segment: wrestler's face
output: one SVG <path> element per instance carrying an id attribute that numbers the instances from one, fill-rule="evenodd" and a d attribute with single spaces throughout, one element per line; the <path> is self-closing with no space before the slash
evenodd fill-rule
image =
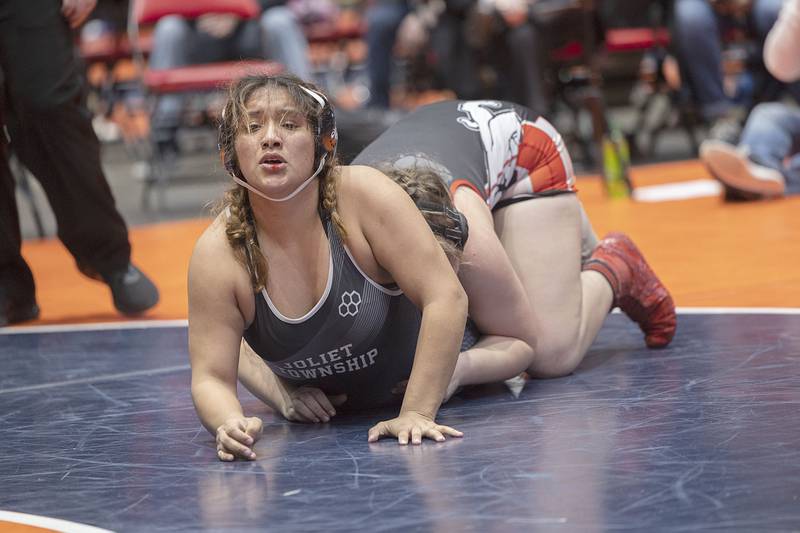
<path id="1" fill-rule="evenodd" d="M 235 147 L 239 168 L 248 183 L 273 198 L 283 198 L 290 194 L 311 175 L 314 161 L 314 138 L 307 118 L 285 89 L 279 88 L 263 88 L 254 92 L 245 105 L 246 117 L 240 127 L 235 140 Z"/>

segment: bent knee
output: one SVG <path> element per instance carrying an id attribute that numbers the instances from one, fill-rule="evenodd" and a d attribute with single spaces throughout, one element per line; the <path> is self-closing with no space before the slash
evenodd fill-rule
<path id="1" fill-rule="evenodd" d="M 787 107 L 785 104 L 778 102 L 768 102 L 758 104 L 752 111 L 748 121 L 768 121 L 772 123 L 781 122 L 787 114 Z"/>

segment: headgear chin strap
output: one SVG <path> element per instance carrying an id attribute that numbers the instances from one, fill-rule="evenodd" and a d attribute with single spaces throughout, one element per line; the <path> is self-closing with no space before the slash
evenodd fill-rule
<path id="1" fill-rule="evenodd" d="M 338 137 L 333 110 L 327 99 L 323 94 L 301 85 L 297 86 L 314 99 L 320 107 L 320 111 L 315 138 L 315 159 L 319 157 L 319 162 L 313 174 L 288 195 L 282 198 L 273 198 L 252 186 L 239 176 L 232 158 L 227 154 L 223 154 L 223 164 L 235 182 L 261 197 L 274 202 L 282 202 L 290 200 L 304 190 L 318 175 L 322 171 L 329 154 L 331 158 L 335 157 L 338 141 Z"/>
<path id="2" fill-rule="evenodd" d="M 271 201 L 278 202 L 288 201 L 294 197 L 307 187 L 310 182 L 317 176 L 324 166 L 325 160 L 325 156 L 323 156 L 315 172 L 292 192 L 288 195 L 282 198 L 275 198 L 271 197 L 254 187 L 244 180 L 238 177 L 234 174 L 231 174 L 232 179 L 238 184 L 244 187 L 250 191 L 261 197 Z"/>

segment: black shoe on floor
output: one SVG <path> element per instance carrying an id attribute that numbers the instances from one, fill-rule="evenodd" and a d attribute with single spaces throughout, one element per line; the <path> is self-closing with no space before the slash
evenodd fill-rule
<path id="1" fill-rule="evenodd" d="M 143 312 L 157 304 L 159 300 L 158 290 L 149 278 L 130 262 L 125 269 L 103 276 L 103 280 L 108 284 L 111 290 L 115 307 L 121 313 L 127 315 L 135 315 Z"/>
<path id="2" fill-rule="evenodd" d="M 20 303 L 5 301 L 0 301 L 0 327 L 4 327 L 18 323 L 24 322 L 37 319 L 40 313 L 40 309 L 35 301 L 31 301 Z"/>

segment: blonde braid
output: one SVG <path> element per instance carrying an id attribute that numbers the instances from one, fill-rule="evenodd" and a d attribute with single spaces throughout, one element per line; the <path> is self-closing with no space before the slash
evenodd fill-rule
<path id="1" fill-rule="evenodd" d="M 336 230 L 342 240 L 345 240 L 347 235 L 340 215 L 337 209 L 337 185 L 338 173 L 336 169 L 336 161 L 331 161 L 330 167 L 320 180 L 320 201 L 322 209 L 329 214 Z"/>
<path id="2" fill-rule="evenodd" d="M 222 208 L 227 209 L 226 234 L 230 245 L 238 262 L 247 268 L 254 291 L 259 291 L 266 286 L 267 276 L 267 262 L 259 246 L 248 195 L 244 188 L 236 187 L 226 192 Z"/>
<path id="3" fill-rule="evenodd" d="M 435 204 L 454 209 L 453 203 L 448 189 L 438 174 L 434 171 L 425 167 L 403 168 L 398 168 L 388 164 L 380 165 L 380 170 L 404 189 L 415 203 L 426 202 Z M 461 263 L 463 256 L 463 250 L 459 249 L 456 244 L 439 234 L 433 233 L 452 265 L 457 265 Z M 423 216 L 429 224 L 435 224 L 439 226 L 452 227 L 453 223 L 443 214 L 424 211 Z"/>

